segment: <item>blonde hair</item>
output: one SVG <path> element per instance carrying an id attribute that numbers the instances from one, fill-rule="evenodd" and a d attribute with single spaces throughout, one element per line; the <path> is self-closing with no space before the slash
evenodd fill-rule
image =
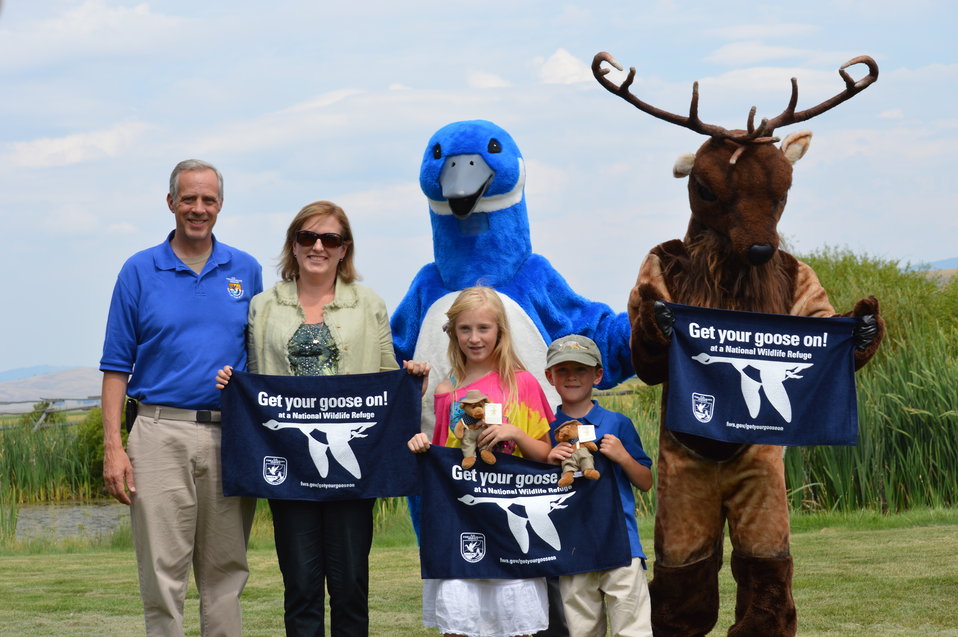
<path id="1" fill-rule="evenodd" d="M 505 382 L 505 387 L 500 386 L 504 391 L 504 402 L 509 405 L 513 404 L 518 392 L 517 387 L 516 372 L 525 370 L 524 366 L 514 350 L 504 306 L 498 294 L 491 288 L 483 286 L 476 286 L 462 290 L 446 313 L 448 320 L 444 328 L 449 338 L 447 353 L 457 387 L 466 374 L 466 357 L 459 346 L 456 325 L 457 318 L 464 312 L 477 309 L 487 309 L 492 311 L 498 328 L 497 341 L 492 354 L 496 362 L 496 367 L 501 383 Z"/>
<path id="2" fill-rule="evenodd" d="M 300 210 L 289 225 L 283 250 L 279 258 L 278 271 L 283 281 L 293 281 L 299 278 L 299 265 L 293 251 L 296 233 L 304 227 L 313 217 L 332 217 L 339 223 L 344 241 L 345 251 L 344 257 L 337 265 L 337 276 L 346 283 L 351 283 L 361 278 L 355 268 L 353 259 L 354 251 L 353 238 L 349 221 L 345 213 L 341 207 L 329 201 L 317 201 L 307 205 Z"/>

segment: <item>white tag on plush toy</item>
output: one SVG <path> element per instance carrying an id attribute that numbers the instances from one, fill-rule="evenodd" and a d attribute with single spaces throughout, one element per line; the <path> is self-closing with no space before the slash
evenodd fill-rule
<path id="1" fill-rule="evenodd" d="M 578 439 L 580 443 L 595 441 L 596 438 L 594 425 L 579 424 L 577 428 L 578 430 Z"/>
<path id="2" fill-rule="evenodd" d="M 487 424 L 495 424 L 497 425 L 502 424 L 502 405 L 499 403 L 486 403 L 484 409 L 484 419 Z"/>

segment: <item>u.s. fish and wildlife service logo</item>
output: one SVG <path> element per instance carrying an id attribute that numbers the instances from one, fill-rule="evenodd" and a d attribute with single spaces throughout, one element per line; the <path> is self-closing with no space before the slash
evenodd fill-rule
<path id="1" fill-rule="evenodd" d="M 486 553 L 486 543 L 484 534 L 472 532 L 465 532 L 460 534 L 460 546 L 461 554 L 464 560 L 471 563 L 476 563 L 482 560 Z"/>
<path id="2" fill-rule="evenodd" d="M 230 296 L 237 299 L 242 298 L 244 291 L 242 280 L 232 277 L 227 277 L 227 290 Z"/>
<path id="3" fill-rule="evenodd" d="M 287 473 L 288 466 L 287 459 L 283 457 L 265 456 L 263 462 L 263 476 L 265 481 L 269 484 L 274 486 L 282 484 L 287 477 Z"/>
<path id="4" fill-rule="evenodd" d="M 707 423 L 713 418 L 715 400 L 714 396 L 705 394 L 692 393 L 692 411 L 695 418 L 702 423 Z"/>

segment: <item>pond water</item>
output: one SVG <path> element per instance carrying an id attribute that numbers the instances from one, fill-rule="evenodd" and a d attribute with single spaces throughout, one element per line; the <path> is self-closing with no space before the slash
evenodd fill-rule
<path id="1" fill-rule="evenodd" d="M 101 535 L 108 535 L 115 531 L 121 524 L 129 521 L 129 507 L 113 501 L 92 501 L 49 504 L 19 505 L 15 539 L 22 540 L 41 538 L 60 540 L 68 538 L 91 538 Z"/>

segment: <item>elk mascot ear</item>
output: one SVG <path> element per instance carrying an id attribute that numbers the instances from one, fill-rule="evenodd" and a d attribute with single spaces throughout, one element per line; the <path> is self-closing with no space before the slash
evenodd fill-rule
<path id="1" fill-rule="evenodd" d="M 787 160 L 793 165 L 805 155 L 810 145 L 812 132 L 806 130 L 789 134 L 783 141 L 781 145 L 781 149 Z"/>
<path id="2" fill-rule="evenodd" d="M 680 156 L 676 161 L 673 167 L 673 176 L 676 178 L 683 178 L 688 177 L 691 173 L 695 158 L 695 155 L 691 153 L 687 153 Z"/>

